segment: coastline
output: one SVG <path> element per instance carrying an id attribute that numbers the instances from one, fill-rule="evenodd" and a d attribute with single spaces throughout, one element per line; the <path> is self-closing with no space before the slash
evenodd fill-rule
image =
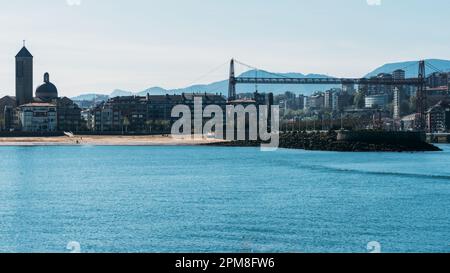
<path id="1" fill-rule="evenodd" d="M 62 136 L 58 137 L 4 137 L 0 138 L 0 147 L 11 146 L 185 146 L 208 145 L 220 144 L 225 141 L 210 138 L 196 139 L 178 139 L 167 136 L 158 135 L 156 136 L 103 136 L 81 135 L 77 135 L 73 137 Z"/>
<path id="2" fill-rule="evenodd" d="M 389 132 L 365 131 L 356 131 L 351 133 L 345 132 L 327 131 L 329 132 L 286 132 L 280 134 L 279 144 L 278 148 L 318 151 L 347 152 L 437 152 L 442 151 L 440 148 L 423 140 L 419 134 L 409 133 L 398 134 Z M 254 147 L 262 145 L 262 141 L 250 141 L 236 141 L 207 144 L 208 145 L 238 147 Z"/>
<path id="3" fill-rule="evenodd" d="M 15 146 L 29 147 L 40 146 L 211 146 L 234 147 L 256 147 L 262 145 L 261 141 L 229 141 L 211 138 L 200 138 L 180 139 L 174 138 L 169 135 L 147 135 L 143 136 L 121 135 L 76 135 L 72 137 L 66 136 L 30 137 L 0 137 L 0 147 Z M 441 151 L 441 149 L 432 144 L 421 141 L 392 141 L 388 140 L 380 141 L 352 141 L 338 140 L 336 132 L 319 132 L 313 133 L 299 132 L 281 133 L 280 138 L 279 148 L 319 151 L 354 152 L 414 152 Z"/>

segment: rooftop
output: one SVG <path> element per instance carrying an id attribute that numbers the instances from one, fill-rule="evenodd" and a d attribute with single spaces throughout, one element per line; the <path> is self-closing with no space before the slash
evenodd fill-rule
<path id="1" fill-rule="evenodd" d="M 430 108 L 429 107 L 428 113 L 433 111 L 435 110 L 446 109 L 450 108 L 450 102 L 448 101 L 442 100 L 440 101 L 435 105 Z"/>
<path id="2" fill-rule="evenodd" d="M 412 114 L 402 117 L 402 119 L 400 120 L 405 121 L 414 121 L 418 118 L 418 114 L 414 113 L 416 114 Z"/>
<path id="3" fill-rule="evenodd" d="M 229 103 L 256 103 L 256 101 L 252 99 L 239 99 L 235 100 L 229 101 Z"/>
<path id="4" fill-rule="evenodd" d="M 24 104 L 26 105 L 21 105 L 21 107 L 55 107 L 55 105 L 50 103 L 32 102 L 34 103 Z"/>
<path id="5" fill-rule="evenodd" d="M 19 52 L 16 56 L 16 58 L 33 58 L 33 57 L 26 47 L 24 46 Z"/>

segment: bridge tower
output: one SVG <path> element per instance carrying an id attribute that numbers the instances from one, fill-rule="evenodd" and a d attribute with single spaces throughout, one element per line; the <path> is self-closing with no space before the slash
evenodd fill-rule
<path id="1" fill-rule="evenodd" d="M 423 60 L 419 62 L 419 69 L 418 78 L 419 82 L 417 86 L 417 112 L 419 116 L 417 127 L 418 130 L 425 131 L 426 129 L 426 121 L 427 101 L 426 86 L 425 81 L 426 81 L 425 60 L 424 62 Z"/>
<path id="2" fill-rule="evenodd" d="M 235 74 L 234 59 L 232 59 L 230 65 L 229 85 L 229 89 L 228 98 L 229 101 L 237 99 L 236 98 L 236 83 Z"/>

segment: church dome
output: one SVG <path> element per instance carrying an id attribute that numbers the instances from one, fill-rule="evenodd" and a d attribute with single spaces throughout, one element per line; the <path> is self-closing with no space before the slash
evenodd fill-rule
<path id="1" fill-rule="evenodd" d="M 36 97 L 40 99 L 45 101 L 49 101 L 58 98 L 58 91 L 55 85 L 50 82 L 48 73 L 44 73 L 44 84 L 40 85 L 36 90 Z"/>

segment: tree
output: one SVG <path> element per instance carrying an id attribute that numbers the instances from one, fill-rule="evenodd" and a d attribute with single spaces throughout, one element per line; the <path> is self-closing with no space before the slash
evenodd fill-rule
<path id="1" fill-rule="evenodd" d="M 0 131 L 2 131 L 4 129 L 5 125 L 5 119 L 2 115 L 2 117 L 0 117 Z"/>
<path id="2" fill-rule="evenodd" d="M 363 108 L 364 108 L 365 104 L 365 96 L 363 92 L 357 92 L 354 98 L 354 102 L 353 102 L 356 107 L 360 109 Z"/>
<path id="3" fill-rule="evenodd" d="M 145 123 L 147 127 L 148 132 L 151 133 L 152 131 L 152 126 L 154 123 L 154 121 L 152 120 L 147 120 Z"/>
<path id="4" fill-rule="evenodd" d="M 412 113 L 410 110 L 410 105 L 409 101 L 405 100 L 403 100 L 400 105 L 400 111 L 401 115 L 406 115 L 404 114 L 408 115 Z"/>
<path id="5" fill-rule="evenodd" d="M 165 132 L 169 130 L 170 128 L 170 121 L 166 120 L 164 120 L 162 121 L 163 131 Z"/>
<path id="6" fill-rule="evenodd" d="M 123 122 L 123 126 L 125 127 L 125 131 L 127 134 L 128 130 L 128 126 L 130 125 L 130 122 L 128 118 L 126 117 L 124 117 Z"/>

